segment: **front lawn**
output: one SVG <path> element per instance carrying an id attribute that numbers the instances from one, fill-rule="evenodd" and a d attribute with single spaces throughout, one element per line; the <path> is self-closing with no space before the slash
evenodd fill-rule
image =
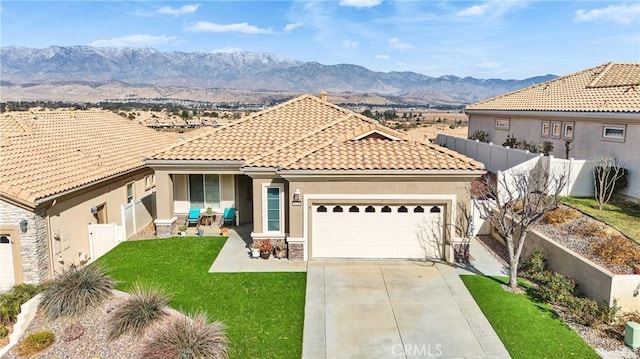
<path id="1" fill-rule="evenodd" d="M 523 294 L 515 294 L 505 291 L 500 285 L 508 283 L 508 279 L 504 277 L 487 277 L 471 275 L 462 275 L 461 278 L 496 332 L 510 354 L 515 359 L 529 358 L 534 359 L 576 358 L 585 359 L 592 358 L 596 359 L 600 358 L 592 348 L 559 318 L 547 304 L 536 302 L 527 295 Z"/>
<path id="2" fill-rule="evenodd" d="M 165 289 L 173 299 L 170 306 L 188 314 L 203 311 L 207 313 L 210 320 L 218 320 L 224 322 L 230 342 L 232 358 L 301 358 L 306 281 L 306 273 L 207 273 L 210 267 L 227 239 L 220 237 L 177 237 L 177 238 L 124 242 L 96 261 L 107 267 L 111 276 L 119 281 L 116 289 L 128 291 L 135 282 L 148 284 Z"/>
<path id="3" fill-rule="evenodd" d="M 620 199 L 613 199 L 608 203 L 603 206 L 603 210 L 598 210 L 597 201 L 593 198 L 585 198 L 565 197 L 561 200 L 567 204 L 574 207 L 583 212 L 599 220 L 608 224 L 622 232 L 630 238 L 640 243 L 640 226 L 637 225 L 640 220 L 640 205 Z"/>

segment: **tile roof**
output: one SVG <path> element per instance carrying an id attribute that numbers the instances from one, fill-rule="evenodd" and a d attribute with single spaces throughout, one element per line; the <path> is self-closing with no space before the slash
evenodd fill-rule
<path id="1" fill-rule="evenodd" d="M 110 111 L 81 111 L 9 112 L 0 117 L 0 193 L 34 205 L 41 199 L 105 179 L 144 166 L 144 159 L 159 149 L 175 142 L 175 136 L 158 132 L 127 120 Z"/>
<path id="2" fill-rule="evenodd" d="M 640 63 L 620 63 L 610 62 L 517 91 L 499 96 L 467 106 L 465 110 L 530 111 L 594 112 L 640 113 Z"/>
<path id="3" fill-rule="evenodd" d="M 435 145 L 415 141 L 402 133 L 387 128 L 368 118 L 309 95 L 304 95 L 252 115 L 155 155 L 150 160 L 221 160 L 243 161 L 247 168 L 271 168 L 279 170 L 471 170 L 481 170 L 483 165 L 457 153 Z M 376 130 L 378 134 L 355 139 Z"/>

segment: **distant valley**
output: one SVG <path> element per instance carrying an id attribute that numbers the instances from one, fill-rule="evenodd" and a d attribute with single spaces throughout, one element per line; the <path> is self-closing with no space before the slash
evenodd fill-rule
<path id="1" fill-rule="evenodd" d="M 166 99 L 216 102 L 269 103 L 304 93 L 317 93 L 326 89 L 332 102 L 376 105 L 399 104 L 422 106 L 447 106 L 458 107 L 552 79 L 557 76 L 547 75 L 520 80 L 462 78 L 451 75 L 432 77 L 410 72 L 375 72 L 358 65 L 346 64 L 330 65 L 292 60 L 275 54 L 242 52 L 231 53 L 179 52 L 163 52 L 148 48 L 99 48 L 84 46 L 61 47 L 53 46 L 43 49 L 36 49 L 17 47 L 4 47 L 0 49 L 0 101 L 41 101 L 98 102 L 108 99 L 122 101 L 145 99 Z"/>

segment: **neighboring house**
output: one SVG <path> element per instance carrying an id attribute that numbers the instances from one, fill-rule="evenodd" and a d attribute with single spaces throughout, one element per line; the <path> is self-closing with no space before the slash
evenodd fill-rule
<path id="1" fill-rule="evenodd" d="M 146 162 L 156 173 L 157 209 L 156 229 L 158 236 L 172 236 L 177 225 L 182 225 L 190 208 L 204 209 L 210 207 L 219 214 L 228 206 L 236 209 L 238 223 L 252 223 L 252 239 L 287 239 L 290 259 L 333 258 L 435 258 L 452 260 L 451 239 L 466 235 L 470 205 L 467 189 L 471 181 L 484 173 L 482 164 L 442 147 L 416 141 L 360 115 L 329 103 L 324 92 L 321 98 L 305 95 L 248 116 L 150 157 Z"/>
<path id="2" fill-rule="evenodd" d="M 489 140 L 495 144 L 502 144 L 510 133 L 519 140 L 538 143 L 549 141 L 553 144 L 553 155 L 559 158 L 566 158 L 565 146 L 569 145 L 568 157 L 578 159 L 591 159 L 602 156 L 616 158 L 624 161 L 629 172 L 629 186 L 621 192 L 632 197 L 640 198 L 640 63 L 611 63 L 601 65 L 543 83 L 467 106 L 465 111 L 469 117 L 469 135 L 480 129 L 489 135 Z"/>
<path id="3" fill-rule="evenodd" d="M 175 144 L 175 136 L 157 132 L 107 111 L 38 111 L 8 113 L 0 115 L 0 291 L 17 283 L 41 283 L 72 263 L 89 260 L 92 249 L 89 241 L 88 224 L 111 223 L 123 225 L 122 205 L 150 195 L 154 190 L 154 178 L 152 170 L 144 166 L 143 160 L 159 149 Z"/>

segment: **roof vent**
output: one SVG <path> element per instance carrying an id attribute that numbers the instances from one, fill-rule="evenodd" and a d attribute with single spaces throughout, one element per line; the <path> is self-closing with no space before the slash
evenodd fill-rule
<path id="1" fill-rule="evenodd" d="M 321 98 L 322 102 L 327 102 L 327 92 L 324 90 L 323 89 L 320 93 Z"/>

